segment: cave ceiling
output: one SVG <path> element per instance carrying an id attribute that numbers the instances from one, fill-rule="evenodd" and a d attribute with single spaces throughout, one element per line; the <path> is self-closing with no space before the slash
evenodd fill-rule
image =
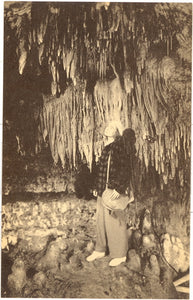
<path id="1" fill-rule="evenodd" d="M 15 77 L 22 78 L 22 85 L 27 82 L 34 94 L 40 90 L 43 99 L 39 109 L 34 110 L 34 117 L 37 124 L 39 138 L 34 140 L 36 152 L 40 151 L 42 141 L 48 140 L 54 162 L 61 161 L 64 167 L 67 156 L 71 165 L 76 166 L 77 150 L 87 161 L 91 166 L 93 155 L 99 156 L 103 145 L 100 136 L 101 128 L 108 120 L 114 120 L 118 117 L 125 127 L 130 127 L 135 130 L 137 141 L 136 146 L 138 156 L 147 169 L 151 163 L 162 177 L 164 183 L 173 178 L 177 172 L 183 185 L 184 180 L 183 169 L 185 160 L 190 157 L 191 93 L 192 19 L 192 3 L 146 3 L 112 2 L 21 2 L 8 1 L 4 3 L 4 47 L 4 82 L 6 99 L 13 98 L 10 92 L 10 87 L 14 85 Z M 24 103 L 28 100 L 28 107 L 34 101 L 32 95 L 26 100 L 23 94 Z M 148 144 L 144 137 L 151 137 Z"/>

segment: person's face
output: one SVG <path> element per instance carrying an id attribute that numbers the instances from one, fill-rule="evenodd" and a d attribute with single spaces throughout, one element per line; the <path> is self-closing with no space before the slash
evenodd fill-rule
<path id="1" fill-rule="evenodd" d="M 113 142 L 114 141 L 114 137 L 112 136 L 104 136 L 104 142 L 105 146 L 106 146 Z"/>

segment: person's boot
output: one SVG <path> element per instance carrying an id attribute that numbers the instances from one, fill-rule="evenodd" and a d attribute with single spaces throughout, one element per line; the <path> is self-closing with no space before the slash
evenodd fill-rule
<path id="1" fill-rule="evenodd" d="M 117 258 L 112 259 L 109 264 L 109 266 L 117 266 L 126 261 L 126 255 L 125 257 Z"/>
<path id="2" fill-rule="evenodd" d="M 93 260 L 99 259 L 105 256 L 105 252 L 92 251 L 94 252 L 89 256 L 85 259 L 89 262 L 95 261 Z"/>

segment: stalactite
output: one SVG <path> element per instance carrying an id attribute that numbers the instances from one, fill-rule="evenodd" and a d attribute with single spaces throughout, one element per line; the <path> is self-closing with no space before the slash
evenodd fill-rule
<path id="1" fill-rule="evenodd" d="M 51 151 L 55 164 L 57 164 L 60 157 L 63 167 L 65 167 L 67 157 L 71 166 L 77 167 L 77 150 L 81 154 L 82 160 L 85 156 L 90 168 L 92 167 L 93 151 L 93 142 L 94 120 L 92 105 L 92 96 L 84 92 L 85 87 L 83 86 L 81 91 L 76 90 L 74 86 L 70 86 L 62 96 L 57 100 L 53 97 L 48 97 L 44 96 L 44 103 L 41 121 L 41 126 L 45 140 L 47 133 Z"/>
<path id="2" fill-rule="evenodd" d="M 153 4 L 149 12 L 144 4 L 140 7 L 130 3 L 95 3 L 85 6 L 81 3 L 71 7 L 64 3 L 57 3 L 41 4 L 44 12 L 42 18 L 34 3 L 30 4 L 26 2 L 19 9 L 16 5 L 10 6 L 10 10 L 6 14 L 6 20 L 10 25 L 12 29 L 16 29 L 17 51 L 19 66 L 19 74 L 23 75 L 30 53 L 37 47 L 37 59 L 41 68 L 45 58 L 51 75 L 51 90 L 52 96 L 44 96 L 44 102 L 40 128 L 44 140 L 48 138 L 51 152 L 55 163 L 61 160 L 64 167 L 67 157 L 71 166 L 75 167 L 77 163 L 77 152 L 86 160 L 91 168 L 94 153 L 98 157 L 103 146 L 100 134 L 101 128 L 108 122 L 112 120 L 121 121 L 125 129 L 129 123 L 136 134 L 136 148 L 138 157 L 144 164 L 147 171 L 151 164 L 163 179 L 164 184 L 175 177 L 181 166 L 181 160 L 190 158 L 190 125 L 186 119 L 186 112 L 190 109 L 191 89 L 190 69 L 186 66 L 186 71 L 182 72 L 176 62 L 177 55 L 188 64 L 191 60 L 191 27 L 189 21 L 191 8 L 187 6 Z M 90 74 L 95 78 L 96 84 L 93 91 L 93 95 L 87 93 L 84 87 L 90 83 Z M 157 49 L 164 47 L 165 53 L 155 57 L 153 46 Z M 184 20 L 184 26 L 177 20 L 182 10 Z M 170 20 L 168 10 L 175 11 L 174 20 Z M 149 24 L 156 24 L 153 36 Z M 62 82 L 61 69 L 65 74 L 65 82 Z M 151 136 L 154 142 L 149 142 L 146 136 Z M 185 178 L 181 170 L 180 178 Z M 61 83 L 66 86 L 62 91 Z M 79 17 L 76 11 L 81 12 Z M 179 45 L 174 44 L 175 39 Z M 117 77 L 112 80 L 112 75 Z M 108 79 L 109 69 L 111 73 Z"/>

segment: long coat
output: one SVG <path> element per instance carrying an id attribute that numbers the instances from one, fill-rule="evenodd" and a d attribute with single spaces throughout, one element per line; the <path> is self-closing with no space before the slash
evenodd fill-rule
<path id="1" fill-rule="evenodd" d="M 124 145 L 124 144 L 121 138 L 108 145 L 103 149 L 99 162 L 96 183 L 96 189 L 97 191 L 99 196 L 102 196 L 102 194 L 106 187 L 107 175 L 107 170 L 108 160 L 110 152 L 111 152 L 110 166 L 108 186 L 109 188 L 114 189 L 121 194 L 124 193 L 129 186 L 130 178 L 129 161 L 128 155 L 126 153 Z"/>

